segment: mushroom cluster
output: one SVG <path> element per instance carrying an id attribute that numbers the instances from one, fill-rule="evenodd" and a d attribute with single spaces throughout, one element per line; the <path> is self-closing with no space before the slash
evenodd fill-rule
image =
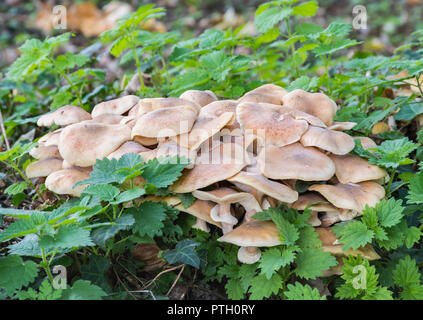
<path id="1" fill-rule="evenodd" d="M 278 85 L 266 84 L 245 94 L 237 100 L 219 100 L 212 91 L 187 90 L 178 98 L 142 98 L 131 95 L 97 104 L 90 113 L 76 106 L 64 106 L 39 118 L 37 125 L 47 127 L 57 125 L 61 127 L 39 139 L 39 146 L 29 152 L 37 161 L 30 164 L 26 171 L 29 178 L 45 177 L 46 188 L 58 194 L 80 196 L 85 186 L 72 187 L 76 183 L 88 177 L 97 159 L 108 158 L 119 158 L 126 153 L 138 153 L 145 161 L 168 155 L 179 155 L 191 159 L 181 177 L 169 187 L 175 193 L 191 193 L 197 200 L 189 207 L 185 209 L 177 196 L 162 197 L 148 196 L 139 200 L 162 201 L 198 218 L 194 227 L 209 232 L 211 223 L 224 234 L 217 240 L 239 245 L 238 260 L 244 263 L 255 263 L 260 257 L 260 248 L 280 245 L 278 231 L 273 222 L 254 220 L 254 213 L 283 204 L 300 211 L 310 208 L 312 212 L 310 220 L 323 243 L 323 249 L 339 257 L 343 255 L 342 246 L 332 233 L 330 227 L 337 222 L 349 220 L 361 215 L 366 205 L 374 207 L 386 194 L 381 184 L 387 175 L 384 170 L 351 153 L 355 145 L 354 139 L 360 139 L 363 147 L 370 150 L 377 145 L 368 137 L 353 137 L 343 132 L 354 127 L 355 123 L 333 121 L 338 105 L 324 94 L 295 90 L 288 92 Z M 361 254 L 370 259 L 378 258 L 372 247 L 368 246 L 347 254 Z M 295 187 L 300 184 L 308 186 L 306 191 L 299 194 Z"/>

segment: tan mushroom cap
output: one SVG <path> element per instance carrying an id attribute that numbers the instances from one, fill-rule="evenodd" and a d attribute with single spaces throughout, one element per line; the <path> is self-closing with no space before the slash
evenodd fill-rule
<path id="1" fill-rule="evenodd" d="M 139 136 L 134 136 L 133 139 L 136 142 L 144 146 L 153 146 L 159 143 L 157 138 L 151 138 Z"/>
<path id="2" fill-rule="evenodd" d="M 178 106 L 180 107 L 167 108 L 155 110 L 144 115 L 139 118 L 132 130 L 132 137 L 137 136 L 152 138 L 171 137 L 186 133 L 190 131 L 197 117 L 197 112 L 192 106 Z"/>
<path id="3" fill-rule="evenodd" d="M 74 188 L 72 187 L 78 182 L 89 178 L 90 173 L 92 169 L 88 168 L 72 167 L 73 168 L 59 170 L 52 173 L 46 178 L 45 183 L 47 189 L 58 194 L 69 195 L 76 197 L 80 197 L 80 196 L 87 185 L 80 185 Z"/>
<path id="4" fill-rule="evenodd" d="M 169 108 L 185 106 L 190 106 L 199 111 L 201 107 L 197 104 L 187 100 L 179 98 L 171 97 L 166 98 L 147 98 L 141 99 L 138 103 L 134 108 L 136 110 L 131 111 L 130 115 L 135 115 L 136 117 L 140 117 L 150 112 L 155 110 Z"/>
<path id="5" fill-rule="evenodd" d="M 355 144 L 353 138 L 346 134 L 340 131 L 335 131 L 323 128 L 316 127 L 310 126 L 301 138 L 300 141 L 303 146 L 308 147 L 317 147 L 321 149 L 325 150 L 338 155 L 343 155 L 348 153 L 355 148 Z"/>
<path id="6" fill-rule="evenodd" d="M 291 205 L 291 208 L 298 210 L 305 210 L 308 205 L 310 205 L 308 208 L 311 210 L 318 212 L 326 212 L 339 211 L 338 208 L 334 207 L 332 204 L 328 203 L 326 199 L 319 194 L 317 193 L 312 192 L 308 192 L 303 194 L 298 197 L 298 200 Z"/>
<path id="7" fill-rule="evenodd" d="M 201 114 L 209 117 L 210 118 L 219 117 L 223 114 L 227 112 L 232 112 L 236 115 L 236 108 L 239 103 L 235 100 L 219 100 L 221 101 L 216 101 L 209 104 L 205 106 L 201 109 Z M 240 125 L 237 120 L 235 116 L 234 116 L 229 123 L 225 124 L 225 128 L 231 131 L 238 129 L 240 129 Z"/>
<path id="8" fill-rule="evenodd" d="M 62 162 L 63 160 L 58 158 L 52 157 L 47 157 L 49 158 L 44 158 L 42 159 L 29 164 L 26 168 L 26 175 L 28 178 L 45 177 L 49 175 L 51 173 L 59 170 L 62 169 Z"/>
<path id="9" fill-rule="evenodd" d="M 353 137 L 353 139 L 359 139 L 361 143 L 363 148 L 366 149 L 373 148 L 377 147 L 377 145 L 371 138 L 367 137 L 363 137 L 355 136 L 357 137 Z M 372 150 L 368 150 L 371 152 L 372 152 Z"/>
<path id="10" fill-rule="evenodd" d="M 50 146 L 39 146 L 34 148 L 30 150 L 29 154 L 34 158 L 39 159 L 49 158 L 50 157 L 61 158 L 57 145 L 52 145 Z"/>
<path id="11" fill-rule="evenodd" d="M 288 92 L 283 88 L 279 86 L 272 84 L 266 84 L 248 92 L 242 97 L 237 102 L 255 102 L 253 103 L 261 102 L 274 104 L 278 105 L 282 105 L 283 98 Z"/>
<path id="12" fill-rule="evenodd" d="M 174 207 L 180 211 L 188 213 L 207 222 L 208 223 L 215 225 L 220 228 L 221 228 L 221 223 L 217 222 L 212 219 L 210 214 L 215 205 L 212 202 L 200 200 L 196 199 L 194 202 L 190 207 L 186 208 L 181 204 L 179 204 L 175 206 Z"/>
<path id="13" fill-rule="evenodd" d="M 175 142 L 170 140 L 163 143 L 159 144 L 157 148 L 153 150 L 148 149 L 148 150 L 140 152 L 139 153 L 143 159 L 147 162 L 156 158 L 165 157 L 172 157 L 179 156 L 179 164 L 186 164 L 188 169 L 192 168 L 195 164 L 195 160 L 197 156 L 196 152 L 185 148 L 180 146 Z"/>
<path id="14" fill-rule="evenodd" d="M 138 153 L 142 152 L 151 151 L 151 150 L 134 141 L 128 141 L 124 143 L 120 146 L 120 147 L 106 157 L 109 159 L 113 159 L 112 158 L 116 159 L 120 159 L 124 154 L 129 153 Z"/>
<path id="15" fill-rule="evenodd" d="M 336 113 L 337 109 L 337 104 L 323 93 L 311 93 L 304 91 L 300 89 L 296 89 L 283 96 L 283 105 L 293 108 L 312 115 L 322 120 L 325 124 L 329 126 L 333 123 L 333 119 Z"/>
<path id="16" fill-rule="evenodd" d="M 149 195 L 142 199 L 140 202 L 152 201 L 153 202 L 164 202 L 169 206 L 175 206 L 181 203 L 181 199 L 177 196 L 165 196 L 165 197 Z"/>
<path id="17" fill-rule="evenodd" d="M 227 181 L 240 183 L 247 186 L 251 187 L 260 192 L 280 201 L 287 203 L 292 203 L 298 199 L 298 193 L 285 185 L 268 179 L 261 174 L 249 172 L 241 171 L 232 177 L 228 178 Z"/>
<path id="18" fill-rule="evenodd" d="M 292 117 L 290 113 L 280 113 L 281 110 L 279 106 L 259 103 L 242 103 L 237 106 L 236 113 L 237 119 L 244 131 L 254 134 L 264 139 L 266 144 L 270 144 L 278 146 L 284 146 L 299 141 L 301 137 L 308 128 L 308 123 L 304 120 L 297 120 Z"/>
<path id="19" fill-rule="evenodd" d="M 113 114 L 122 115 L 128 111 L 140 100 L 139 97 L 133 95 L 129 95 L 123 97 L 103 102 L 96 105 L 93 109 L 91 113 L 92 117 L 97 117 L 103 114 Z"/>
<path id="20" fill-rule="evenodd" d="M 109 125 L 97 123 L 80 123 L 68 126 L 64 128 L 60 136 L 59 151 L 63 159 L 76 166 L 86 167 L 94 165 L 97 159 L 102 159 L 120 147 L 125 142 L 130 140 L 131 129 L 125 125 Z"/>
<path id="21" fill-rule="evenodd" d="M 38 140 L 39 145 L 42 146 L 50 146 L 55 145 L 56 147 L 59 143 L 60 135 L 63 130 L 63 128 L 61 128 L 54 131 L 50 132 L 43 136 Z"/>
<path id="22" fill-rule="evenodd" d="M 343 131 L 350 130 L 358 124 L 354 122 L 340 122 L 334 121 L 331 126 L 328 127 L 328 129 L 338 131 Z"/>
<path id="23" fill-rule="evenodd" d="M 93 123 L 112 124 L 119 124 L 125 117 L 121 115 L 117 114 L 109 113 L 103 113 L 105 114 L 101 114 L 98 116 L 94 117 L 90 120 L 85 121 L 84 123 Z"/>
<path id="24" fill-rule="evenodd" d="M 336 176 L 340 183 L 355 183 L 372 180 L 375 180 L 383 178 L 387 175 L 387 172 L 383 169 L 375 165 L 369 164 L 368 161 L 356 155 L 347 154 L 345 155 L 329 155 L 329 156 L 335 164 Z"/>
<path id="25" fill-rule="evenodd" d="M 91 115 L 83 109 L 79 107 L 70 105 L 65 105 L 54 111 L 50 113 L 44 115 L 39 118 L 37 122 L 37 126 L 51 126 L 54 124 L 62 126 L 71 125 L 69 124 L 77 123 L 82 121 L 91 119 Z"/>
<path id="26" fill-rule="evenodd" d="M 267 146 L 259 153 L 258 162 L 261 173 L 265 176 L 271 179 L 297 179 L 305 181 L 327 181 L 335 174 L 335 166 L 332 160 L 327 156 L 314 147 L 303 147 L 299 142 L 282 147 Z"/>
<path id="27" fill-rule="evenodd" d="M 343 244 L 340 244 L 338 240 L 335 236 L 330 228 L 315 228 L 315 232 L 317 232 L 320 240 L 322 241 L 322 248 L 323 250 L 332 254 L 336 256 L 346 256 L 351 255 L 356 256 L 360 255 L 364 258 L 371 260 L 375 260 L 380 259 L 380 256 L 378 255 L 370 244 L 365 245 L 364 247 L 360 247 L 355 250 L 351 249 L 348 249 L 344 251 L 342 250 Z"/>
<path id="28" fill-rule="evenodd" d="M 241 247 L 268 247 L 280 245 L 281 243 L 279 236 L 279 232 L 276 226 L 273 222 L 269 221 L 260 221 L 254 220 L 242 224 L 230 232 L 217 239 L 217 241 L 231 243 Z"/>
<path id="29" fill-rule="evenodd" d="M 211 103 L 218 100 L 216 96 L 212 91 L 208 90 L 204 91 L 198 90 L 188 90 L 186 91 L 180 95 L 180 98 L 185 100 L 190 101 L 202 107 Z"/>
<path id="30" fill-rule="evenodd" d="M 240 145 L 233 143 L 222 143 L 217 147 L 212 149 L 210 152 L 202 154 L 197 158 L 194 168 L 189 170 L 184 170 L 183 175 L 169 188 L 173 191 L 179 193 L 186 193 L 206 187 L 216 182 L 222 181 L 234 175 L 243 169 L 249 162 L 248 154 L 245 151 Z"/>
<path id="31" fill-rule="evenodd" d="M 385 196 L 385 191 L 383 187 L 374 182 L 363 182 L 356 184 L 351 183 L 332 185 L 323 184 L 310 186 L 308 190 L 318 192 L 326 198 L 330 203 L 339 208 L 354 210 L 360 213 L 363 211 L 366 205 L 373 207 Z"/>

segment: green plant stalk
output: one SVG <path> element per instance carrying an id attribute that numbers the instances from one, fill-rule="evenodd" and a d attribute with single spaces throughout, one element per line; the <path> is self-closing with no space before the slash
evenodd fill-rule
<path id="1" fill-rule="evenodd" d="M 396 169 L 393 169 L 393 171 L 391 173 L 390 179 L 388 185 L 386 189 L 387 196 L 389 196 L 391 193 L 390 189 L 394 179 L 396 173 Z"/>
<path id="2" fill-rule="evenodd" d="M 134 58 L 135 59 L 138 73 L 141 86 L 141 90 L 144 97 L 146 89 L 146 88 L 144 83 L 142 74 L 140 62 L 138 57 L 136 53 L 135 46 L 131 47 L 131 48 Z"/>
<path id="3" fill-rule="evenodd" d="M 289 22 L 289 17 L 285 18 L 286 25 L 288 38 L 291 38 L 292 34 L 291 35 L 291 30 Z M 290 46 L 291 48 L 292 59 L 293 57 L 293 60 L 296 52 L 295 48 L 295 44 L 293 43 L 292 42 Z M 295 63 L 295 77 L 298 77 L 299 72 L 298 67 Z"/>
<path id="4" fill-rule="evenodd" d="M 46 256 L 45 250 L 46 249 L 42 248 L 42 263 L 41 265 L 45 271 L 51 283 L 53 283 L 53 277 L 50 270 L 50 263 L 47 261 Z"/>

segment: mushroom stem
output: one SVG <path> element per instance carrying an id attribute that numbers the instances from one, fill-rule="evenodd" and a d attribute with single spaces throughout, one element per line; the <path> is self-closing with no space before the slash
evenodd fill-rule
<path id="1" fill-rule="evenodd" d="M 192 227 L 192 228 L 199 229 L 205 232 L 209 233 L 210 231 L 210 229 L 207 224 L 205 220 L 198 218 L 197 217 L 196 222 Z"/>
<path id="2" fill-rule="evenodd" d="M 248 246 L 250 247 L 240 247 L 238 251 L 237 257 L 240 262 L 247 264 L 251 264 L 255 263 L 259 260 L 261 256 L 261 252 L 259 248 L 258 247 L 254 247 Z"/>

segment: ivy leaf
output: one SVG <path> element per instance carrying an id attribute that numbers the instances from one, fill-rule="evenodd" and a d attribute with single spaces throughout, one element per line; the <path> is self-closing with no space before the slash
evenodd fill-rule
<path id="1" fill-rule="evenodd" d="M 354 250 L 367 244 L 371 242 L 374 237 L 374 232 L 368 228 L 365 224 L 359 221 L 354 221 L 347 224 L 339 231 L 335 233 L 339 236 L 340 243 L 344 244 L 343 249 L 344 250 L 351 248 Z"/>
<path id="2" fill-rule="evenodd" d="M 75 247 L 79 247 L 90 246 L 94 245 L 90 237 L 90 231 L 82 228 L 76 225 L 67 224 L 69 225 L 64 225 L 59 228 L 54 236 L 46 235 L 41 237 L 39 241 L 40 247 L 47 250 L 66 249 L 70 249 Z"/>
<path id="3" fill-rule="evenodd" d="M 20 289 L 25 286 L 34 281 L 38 273 L 38 267 L 36 263 L 32 261 L 28 261 L 24 262 L 21 257 L 14 255 L 10 255 L 5 257 L 0 258 L 0 288 L 6 289 L 6 294 L 10 296 L 15 292 L 13 291 Z"/>
<path id="4" fill-rule="evenodd" d="M 285 296 L 290 300 L 326 300 L 326 296 L 320 296 L 319 292 L 316 288 L 312 288 L 308 285 L 303 285 L 300 283 L 296 281 L 295 284 L 296 285 L 288 284 L 287 287 L 288 290 L 284 292 Z"/>
<path id="5" fill-rule="evenodd" d="M 190 239 L 186 239 L 177 243 L 175 249 L 167 252 L 163 253 L 163 257 L 171 264 L 180 263 L 190 265 L 198 269 L 200 266 L 200 259 L 195 249 L 198 245 L 200 244 Z"/>
<path id="6" fill-rule="evenodd" d="M 261 33 L 265 33 L 270 29 L 274 27 L 274 25 L 286 18 L 289 17 L 293 10 L 287 7 L 286 8 L 282 8 L 274 6 L 275 7 L 270 7 L 261 12 L 255 16 L 254 23 L 257 29 Z"/>
<path id="7" fill-rule="evenodd" d="M 260 259 L 259 266 L 263 275 L 265 275 L 267 279 L 271 278 L 273 274 L 281 268 L 293 262 L 295 258 L 295 253 L 293 250 L 285 249 L 281 252 L 278 248 L 272 248 L 263 252 Z"/>
<path id="8" fill-rule="evenodd" d="M 275 273 L 269 280 L 264 274 L 260 274 L 257 276 L 251 279 L 250 284 L 251 286 L 249 290 L 251 294 L 249 298 L 251 300 L 261 300 L 269 297 L 273 294 L 277 294 L 282 287 L 283 280 L 279 274 Z"/>
<path id="9" fill-rule="evenodd" d="M 135 219 L 135 223 L 132 229 L 134 232 L 138 232 L 142 236 L 147 235 L 151 238 L 162 233 L 161 230 L 164 226 L 163 222 L 166 217 L 166 208 L 162 204 L 155 202 L 149 201 L 141 203 L 139 207 L 134 207 L 127 210 L 127 213 L 132 215 Z"/>
<path id="10" fill-rule="evenodd" d="M 107 296 L 107 293 L 105 292 L 99 287 L 95 285 L 91 284 L 91 282 L 86 280 L 79 280 L 74 283 L 72 287 L 67 289 L 63 291 L 62 295 L 61 300 L 101 300 L 102 297 Z"/>
<path id="11" fill-rule="evenodd" d="M 337 262 L 334 256 L 333 256 L 328 252 L 324 252 L 320 247 L 319 249 L 313 248 L 304 248 L 303 250 L 297 253 L 297 257 L 295 261 L 297 266 L 295 272 L 298 276 L 307 279 L 313 279 L 319 276 L 322 276 L 324 270 L 327 270 L 331 267 L 337 265 Z"/>
<path id="12" fill-rule="evenodd" d="M 175 181 L 182 175 L 182 171 L 189 162 L 183 157 L 176 156 L 172 157 L 166 156 L 168 157 L 163 157 L 155 158 L 146 163 L 143 167 L 143 176 L 147 181 L 148 183 L 153 185 L 159 188 L 165 188 L 172 184 Z"/>

